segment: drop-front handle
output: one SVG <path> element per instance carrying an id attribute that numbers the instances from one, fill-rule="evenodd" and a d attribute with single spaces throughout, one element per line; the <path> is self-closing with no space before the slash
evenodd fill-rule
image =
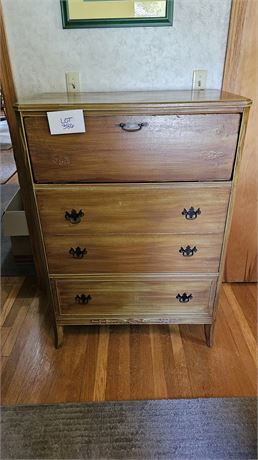
<path id="1" fill-rule="evenodd" d="M 129 132 L 133 132 L 140 131 L 144 126 L 148 126 L 147 125 L 146 123 L 120 123 L 119 126 L 122 130 Z"/>

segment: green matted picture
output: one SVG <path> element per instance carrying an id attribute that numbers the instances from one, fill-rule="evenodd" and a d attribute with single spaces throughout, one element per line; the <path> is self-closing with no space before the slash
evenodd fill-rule
<path id="1" fill-rule="evenodd" d="M 174 0 L 61 0 L 61 7 L 63 28 L 85 28 L 108 27 L 162 26 L 171 26 L 173 18 L 173 4 Z"/>

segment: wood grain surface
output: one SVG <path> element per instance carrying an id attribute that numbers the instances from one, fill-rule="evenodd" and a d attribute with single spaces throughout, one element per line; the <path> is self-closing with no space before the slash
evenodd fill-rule
<path id="1" fill-rule="evenodd" d="M 77 237 L 73 236 L 45 236 L 45 241 L 48 264 L 50 274 L 119 273 L 145 273 L 180 272 L 189 273 L 193 272 L 208 273 L 217 273 L 219 265 L 222 243 L 222 235 L 215 234 L 211 235 L 148 235 L 130 234 L 128 235 L 101 235 L 97 236 L 91 235 Z M 75 258 L 69 252 L 71 248 L 75 250 L 78 246 L 82 251 L 86 249 L 83 258 Z M 197 250 L 192 256 L 186 256 L 179 252 L 181 248 L 185 249 L 189 245 L 192 250 L 195 246 Z"/>
<path id="2" fill-rule="evenodd" d="M 34 195 L 52 190 L 57 196 L 60 189 L 55 183 L 63 183 L 64 191 L 70 192 L 69 199 L 76 196 L 86 201 L 79 205 L 81 209 L 89 202 L 94 210 L 91 219 L 95 221 L 89 233 L 84 230 L 87 212 L 83 217 L 81 231 L 65 232 L 72 225 L 64 221 L 67 209 L 63 210 L 63 200 L 53 194 L 50 200 L 45 196 L 45 205 L 37 201 L 44 224 L 38 226 L 45 244 L 48 272 L 52 285 L 59 278 L 64 279 L 64 284 L 71 287 L 73 282 L 97 275 L 101 277 L 108 273 L 116 283 L 124 275 L 123 282 L 129 281 L 130 276 L 141 277 L 161 275 L 165 278 L 172 275 L 181 283 L 186 275 L 194 281 L 194 276 L 205 277 L 208 284 L 211 274 L 216 278 L 223 265 L 230 218 L 224 226 L 229 194 L 225 200 L 221 198 L 225 191 L 230 192 L 234 164 L 238 170 L 249 109 L 250 100 L 227 95 L 225 99 L 207 101 L 207 93 L 201 93 L 198 103 L 195 95 L 189 92 L 190 102 L 176 100 L 172 103 L 146 102 L 131 99 L 124 103 L 106 103 L 107 99 L 91 104 L 85 103 L 86 133 L 80 134 L 50 136 L 43 97 L 42 105 L 38 111 L 38 102 L 29 110 L 28 105 L 23 106 L 25 110 L 21 115 L 25 124 L 24 139 L 28 146 L 26 170 L 31 174 L 31 183 Z M 205 207 L 205 190 L 210 193 L 212 181 L 216 182 L 219 200 L 210 196 L 211 207 L 207 211 L 207 232 L 201 225 L 192 232 L 181 231 L 189 222 L 177 220 L 176 214 L 168 209 L 166 193 L 162 193 L 154 186 L 168 186 L 167 191 L 192 188 L 191 198 L 202 189 L 202 198 Z M 209 327 L 216 315 L 218 291 L 215 296 L 214 308 L 207 313 L 194 312 L 184 316 L 188 323 L 196 322 L 197 316 L 205 327 L 207 342 L 211 344 L 214 327 Z M 58 308 L 62 297 L 66 305 L 70 304 L 66 294 L 61 294 L 52 292 L 57 308 L 55 323 L 57 327 L 57 345 L 61 344 L 64 324 L 74 324 L 74 315 L 60 315 Z M 107 352 L 109 344 L 108 330 L 104 329 L 101 333 L 104 357 L 97 350 L 96 358 L 100 363 L 100 374 L 107 366 Z M 101 188 L 91 182 L 100 182 L 99 186 L 113 181 L 113 194 L 94 196 Z M 180 219 L 184 208 L 178 193 L 170 196 L 172 202 L 181 207 Z M 141 204 L 142 182 L 154 182 L 146 192 Z M 142 226 L 150 228 L 154 219 L 155 232 L 140 231 L 139 220 Z M 103 388 L 97 387 L 94 391 L 94 399 L 103 396 Z M 85 181 L 88 190 L 94 190 L 88 200 L 83 194 Z M 131 306 L 130 294 L 123 290 L 125 303 Z M 161 311 L 156 311 L 159 321 L 168 322 Z M 195 222 L 204 222 L 205 213 L 200 213 Z M 212 284 L 208 300 L 213 299 L 215 283 Z M 114 297 L 116 290 L 113 284 L 108 294 Z M 229 217 L 231 213 L 232 194 L 230 194 Z M 78 317 L 76 325 L 86 320 Z M 59 220 L 59 208 L 62 213 L 62 224 Z M 169 184 L 163 184 L 173 180 L 175 189 Z M 104 300 L 99 298 L 99 304 L 104 306 Z M 123 231 L 117 230 L 122 221 Z M 106 318 L 97 318 L 101 322 L 106 322 Z M 217 287 L 222 279 L 219 274 Z M 40 257 L 45 260 L 44 250 Z M 71 202 L 71 210 L 76 208 Z M 141 318 L 131 318 L 136 322 Z M 52 104 L 47 110 L 54 109 Z M 105 219 L 109 224 L 105 228 Z M 143 202 L 149 203 L 145 208 Z M 150 313 L 146 306 L 145 312 Z M 114 98 L 120 97 L 117 93 Z"/>
<path id="3" fill-rule="evenodd" d="M 18 110 L 23 111 L 35 112 L 45 110 L 66 110 L 75 108 L 79 108 L 91 112 L 95 109 L 102 112 L 110 111 L 116 113 L 116 112 L 127 111 L 141 112 L 141 107 L 145 111 L 161 109 L 173 110 L 173 108 L 183 110 L 187 106 L 195 109 L 199 107 L 200 111 L 207 108 L 207 103 L 211 110 L 215 112 L 218 107 L 224 110 L 232 110 L 234 107 L 240 109 L 249 105 L 250 101 L 243 97 L 223 91 L 206 89 L 202 91 L 181 90 L 147 91 L 101 92 L 96 93 L 92 92 L 82 92 L 70 94 L 66 92 L 58 93 L 50 92 L 52 93 L 35 94 L 25 98 L 20 98 L 16 105 Z"/>
<path id="4" fill-rule="evenodd" d="M 84 186 L 60 186 L 37 189 L 36 194 L 43 233 L 53 235 L 79 235 L 111 233 L 190 233 L 194 234 L 223 233 L 224 229 L 231 183 L 223 183 L 215 184 L 211 183 L 206 186 L 202 184 L 163 184 L 150 185 L 144 184 L 136 185 L 132 184 Z M 81 209 L 84 214 L 79 223 L 75 224 L 65 218 L 66 212 L 70 214 L 73 209 L 78 213 Z M 185 208 L 188 212 L 191 207 L 200 212 L 195 219 L 187 219 L 182 213 Z"/>
<path id="5" fill-rule="evenodd" d="M 25 117 L 24 122 L 35 181 L 39 183 L 78 182 L 124 182 L 155 181 L 170 181 L 229 180 L 231 176 L 237 141 L 240 119 L 240 114 L 194 114 L 196 115 L 146 116 L 139 115 L 135 116 L 126 115 L 116 116 L 85 116 L 86 133 L 63 135 L 51 135 L 46 116 Z M 128 132 L 119 127 L 120 123 L 130 126 L 144 124 L 141 130 L 134 132 Z"/>
<path id="6" fill-rule="evenodd" d="M 127 322 L 136 323 L 169 321 L 180 322 L 189 321 L 191 315 L 196 316 L 195 321 L 200 323 L 200 317 L 211 320 L 212 314 L 212 305 L 213 299 L 209 298 L 212 294 L 211 289 L 216 280 L 203 280 L 193 281 L 192 279 L 176 280 L 168 279 L 133 281 L 124 280 L 122 281 L 102 281 L 89 279 L 81 280 L 55 280 L 60 311 L 61 315 L 65 315 L 78 316 L 87 321 L 92 319 L 105 320 L 109 319 L 111 323 Z M 76 301 L 76 296 L 83 294 L 90 298 L 87 304 L 81 304 Z M 181 296 L 185 293 L 191 297 L 188 303 L 181 303 L 177 297 L 179 293 Z"/>
<path id="7" fill-rule="evenodd" d="M 258 200 L 257 177 L 258 159 L 257 126 L 258 80 L 258 2 L 254 0 L 233 0 L 232 5 L 229 34 L 223 81 L 223 90 L 235 92 L 253 99 L 253 104 L 250 113 L 237 187 L 234 210 L 225 266 L 225 279 L 229 281 L 257 281 L 257 220 Z"/>
<path id="8" fill-rule="evenodd" d="M 224 284 L 221 291 L 215 337 L 215 345 L 212 350 L 206 346 L 204 340 L 203 327 L 196 325 L 91 326 L 65 327 L 65 338 L 63 347 L 57 350 L 53 346 L 53 331 L 47 302 L 38 292 L 35 280 L 30 278 L 22 279 L 13 277 L 2 279 L 2 307 L 6 311 L 5 303 L 12 299 L 12 307 L 6 318 L 1 331 L 2 341 L 1 378 L 1 404 L 36 404 L 101 400 L 116 400 L 209 397 L 240 397 L 257 395 L 257 380 L 256 357 L 257 289 L 254 284 Z M 24 315 L 16 315 L 25 306 Z"/>

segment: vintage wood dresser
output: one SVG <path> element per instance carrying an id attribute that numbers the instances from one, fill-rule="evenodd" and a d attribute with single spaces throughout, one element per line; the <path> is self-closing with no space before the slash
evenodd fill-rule
<path id="1" fill-rule="evenodd" d="M 195 92 L 187 91 L 99 93 L 61 94 L 48 94 L 19 102 L 16 107 L 21 132 L 22 154 L 17 160 L 25 207 L 32 239 L 36 267 L 40 280 L 47 281 L 56 326 L 57 346 L 62 344 L 64 325 L 78 325 L 175 323 L 203 324 L 207 343 L 211 345 L 220 288 L 236 180 L 251 101 L 243 97 L 212 90 Z M 82 108 L 86 127 L 86 133 L 54 135 L 50 134 L 46 112 Z"/>

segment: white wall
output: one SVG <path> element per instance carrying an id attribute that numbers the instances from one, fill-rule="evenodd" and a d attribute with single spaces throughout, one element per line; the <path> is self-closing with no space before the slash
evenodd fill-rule
<path id="1" fill-rule="evenodd" d="M 19 97 L 41 92 L 65 91 L 65 71 L 81 71 L 81 91 L 90 91 L 141 90 L 162 89 L 191 89 L 192 69 L 208 69 L 207 88 L 220 88 L 221 84 L 227 36 L 231 0 L 174 0 L 174 23 L 172 27 L 95 29 L 62 29 L 60 6 L 59 0 L 2 0 L 9 49 L 17 92 Z"/>

